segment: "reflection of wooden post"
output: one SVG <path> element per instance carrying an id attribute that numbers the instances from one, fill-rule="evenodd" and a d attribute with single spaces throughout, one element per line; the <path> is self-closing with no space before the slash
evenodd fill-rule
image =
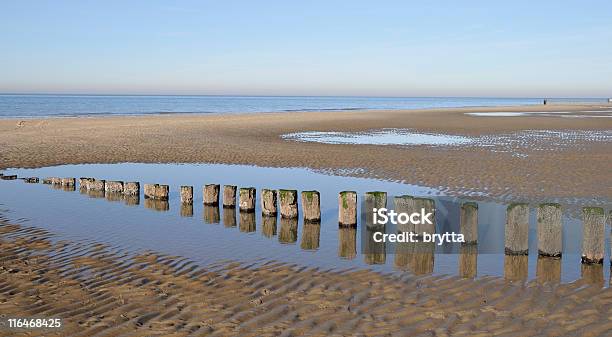
<path id="1" fill-rule="evenodd" d="M 277 231 L 277 217 L 263 216 L 262 219 L 262 235 L 268 238 L 270 238 L 276 235 Z"/>
<path id="2" fill-rule="evenodd" d="M 460 246 L 459 267 L 459 275 L 463 278 L 475 278 L 477 275 L 477 269 L 478 247 L 476 244 L 463 244 Z"/>
<path id="3" fill-rule="evenodd" d="M 415 243 L 411 242 L 395 242 L 394 263 L 394 267 L 399 270 L 406 271 L 410 269 L 410 265 L 412 261 L 413 252 L 414 252 Z"/>
<path id="4" fill-rule="evenodd" d="M 169 186 L 167 185 L 153 184 L 145 184 L 144 187 L 144 191 L 145 199 L 168 200 L 169 190 Z"/>
<path id="5" fill-rule="evenodd" d="M 373 217 L 374 209 L 378 210 L 379 209 L 387 207 L 387 192 L 374 191 L 376 192 L 366 192 L 364 196 L 364 200 L 363 204 L 364 208 L 361 212 L 365 214 L 365 223 L 367 227 L 373 226 L 376 227 L 381 226 L 373 223 Z"/>
<path id="6" fill-rule="evenodd" d="M 24 178 L 20 178 L 26 183 L 39 183 L 39 178 L 37 177 L 28 177 Z"/>
<path id="7" fill-rule="evenodd" d="M 598 287 L 603 287 L 604 283 L 604 279 L 603 266 L 602 264 L 581 264 L 581 280 L 587 284 L 594 285 Z"/>
<path id="8" fill-rule="evenodd" d="M 255 213 L 253 212 L 246 212 L 242 211 L 238 213 L 240 213 L 240 217 L 239 230 L 242 232 L 250 233 L 251 232 L 255 232 L 256 230 L 256 226 Z"/>
<path id="9" fill-rule="evenodd" d="M 107 181 L 105 185 L 105 192 L 110 193 L 123 193 L 123 182 L 121 181 Z"/>
<path id="10" fill-rule="evenodd" d="M 353 191 L 344 191 L 339 193 L 338 202 L 339 212 L 338 219 L 340 225 L 347 226 L 355 226 L 357 223 L 357 193 Z"/>
<path id="11" fill-rule="evenodd" d="M 505 255 L 504 260 L 504 276 L 506 280 L 511 281 L 523 281 L 527 279 L 528 275 L 528 255 Z"/>
<path id="12" fill-rule="evenodd" d="M 528 243 L 529 221 L 529 204 L 519 203 L 508 205 L 506 215 L 505 238 L 505 253 L 511 255 L 528 255 Z"/>
<path id="13" fill-rule="evenodd" d="M 241 212 L 254 212 L 255 208 L 256 192 L 255 188 L 251 187 L 249 188 L 240 188 L 239 195 L 239 206 Z"/>
<path id="14" fill-rule="evenodd" d="M 315 250 L 319 248 L 320 230 L 320 222 L 315 222 L 311 221 L 309 222 L 305 222 L 303 228 L 301 239 L 301 243 L 300 247 L 304 250 Z"/>
<path id="15" fill-rule="evenodd" d="M 352 227 L 340 227 L 338 230 L 339 240 L 338 253 L 339 257 L 347 259 L 352 259 L 356 257 L 356 227 L 350 226 Z"/>
<path id="16" fill-rule="evenodd" d="M 296 190 L 288 190 L 282 189 L 279 190 L 280 200 L 280 205 L 281 217 L 291 219 L 298 217 L 297 192 Z"/>
<path id="17" fill-rule="evenodd" d="M 582 263 L 592 264 L 590 263 L 602 264 L 604 259 L 605 239 L 605 217 L 603 208 L 597 207 L 584 207 L 582 212 L 583 220 L 583 232 L 582 255 Z"/>
<path id="18" fill-rule="evenodd" d="M 538 251 L 539 255 L 553 257 L 561 257 L 562 253 L 562 212 L 560 204 L 540 204 L 537 210 Z"/>
<path id="19" fill-rule="evenodd" d="M 166 200 L 149 198 L 145 198 L 144 204 L 145 208 L 147 208 L 152 209 L 158 211 L 168 211 L 169 209 L 169 202 Z"/>
<path id="20" fill-rule="evenodd" d="M 277 194 L 276 190 L 266 189 L 262 189 L 261 200 L 261 205 L 262 215 L 267 216 L 277 216 Z"/>
<path id="21" fill-rule="evenodd" d="M 216 184 L 208 184 L 204 186 L 203 191 L 203 203 L 204 205 L 213 206 L 217 206 L 219 203 L 219 197 L 220 185 Z"/>
<path id="22" fill-rule="evenodd" d="M 537 260 L 536 273 L 537 282 L 541 284 L 550 283 L 556 284 L 560 283 L 561 279 L 561 259 L 551 257 L 543 256 L 539 256 Z"/>
<path id="23" fill-rule="evenodd" d="M 132 196 L 139 195 L 140 193 L 140 183 L 138 182 L 126 182 L 124 185 L 124 194 L 127 195 Z"/>
<path id="24" fill-rule="evenodd" d="M 223 207 L 232 207 L 232 208 L 236 206 L 236 193 L 237 187 L 232 185 L 224 185 L 223 200 Z"/>
<path id="25" fill-rule="evenodd" d="M 181 203 L 180 214 L 181 217 L 193 217 L 193 203 Z"/>
<path id="26" fill-rule="evenodd" d="M 414 253 L 412 256 L 412 264 L 413 272 L 417 275 L 421 275 L 433 273 L 434 266 L 434 262 L 435 242 L 415 242 L 414 245 Z"/>
<path id="27" fill-rule="evenodd" d="M 319 222 L 321 218 L 320 205 L 320 195 L 318 191 L 303 191 L 301 194 L 302 209 L 304 214 L 304 222 Z"/>
<path id="28" fill-rule="evenodd" d="M 236 212 L 235 207 L 224 207 L 223 210 L 223 222 L 225 227 L 236 227 Z"/>
<path id="29" fill-rule="evenodd" d="M 140 195 L 138 194 L 134 195 L 124 195 L 125 203 L 126 205 L 131 206 L 136 206 L 140 204 Z M 87 193 L 89 193 L 88 191 Z"/>
<path id="30" fill-rule="evenodd" d="M 181 186 L 180 189 L 180 199 L 182 204 L 186 204 L 191 205 L 193 204 L 193 187 L 191 186 Z"/>
<path id="31" fill-rule="evenodd" d="M 464 239 L 466 244 L 476 244 L 478 241 L 478 204 L 474 202 L 466 202 L 461 205 L 460 212 L 460 232 L 464 235 Z"/>
<path id="32" fill-rule="evenodd" d="M 378 225 L 377 227 L 371 226 L 366 226 L 365 231 L 366 238 L 361 240 L 364 242 L 365 246 L 362 250 L 364 257 L 364 262 L 369 265 L 376 264 L 385 264 L 386 260 L 386 246 L 385 242 L 378 242 L 374 241 L 374 234 L 377 232 L 385 233 L 385 225 Z"/>
<path id="33" fill-rule="evenodd" d="M 298 222 L 297 218 L 285 218 L 281 217 L 280 223 L 281 225 L 280 230 L 278 235 L 278 239 L 280 243 L 295 243 L 297 240 Z"/>
<path id="34" fill-rule="evenodd" d="M 208 224 L 216 224 L 220 222 L 220 216 L 219 207 L 217 206 L 204 205 L 203 208 L 204 221 Z"/>
<path id="35" fill-rule="evenodd" d="M 75 186 L 76 184 L 76 179 L 74 178 L 61 178 L 60 183 L 63 186 Z"/>

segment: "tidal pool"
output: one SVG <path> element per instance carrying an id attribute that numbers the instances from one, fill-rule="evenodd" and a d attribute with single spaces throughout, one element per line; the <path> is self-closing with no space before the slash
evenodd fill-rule
<path id="1" fill-rule="evenodd" d="M 249 263 L 277 261 L 334 270 L 367 268 L 382 272 L 444 275 L 503 276 L 525 280 L 536 278 L 538 270 L 544 262 L 537 258 L 537 237 L 535 215 L 535 205 L 531 205 L 529 240 L 529 257 L 504 257 L 504 233 L 506 205 L 494 202 L 456 198 L 442 195 L 438 190 L 420 186 L 372 179 L 334 176 L 302 168 L 271 168 L 237 165 L 197 164 L 101 164 L 97 165 L 68 165 L 35 169 L 11 169 L 3 173 L 24 176 L 94 177 L 107 180 L 140 181 L 142 194 L 136 199 L 126 199 L 120 196 L 80 192 L 78 188 L 59 188 L 49 185 L 26 183 L 20 180 L 0 181 L 0 215 L 7 222 L 46 229 L 54 234 L 53 240 L 69 239 L 74 241 L 103 243 L 120 250 L 135 253 L 152 250 L 164 254 L 181 256 L 202 265 L 231 260 Z M 462 201 L 475 201 L 478 205 L 478 246 L 467 250 L 458 244 L 428 245 L 417 251 L 410 247 L 389 245 L 375 254 L 363 254 L 365 246 L 373 244 L 367 239 L 369 234 L 363 223 L 368 213 L 359 205 L 361 215 L 356 228 L 338 227 L 338 192 L 345 190 L 355 190 L 360 199 L 366 191 L 387 191 L 388 207 L 393 209 L 393 196 L 408 195 L 434 198 L 436 206 L 436 232 L 459 232 L 459 211 Z M 318 190 L 321 194 L 321 222 L 317 224 L 304 223 L 301 218 L 295 221 L 262 217 L 259 197 L 262 188 L 309 190 Z M 245 214 L 235 210 L 202 205 L 202 186 L 209 183 L 226 184 L 257 188 L 257 207 L 255 213 Z M 581 278 L 580 250 L 582 235 L 582 222 L 568 210 L 563 216 L 563 258 L 555 262 L 561 282 L 569 282 Z M 143 198 L 141 186 L 145 183 L 161 183 L 170 185 L 170 197 L 166 203 Z M 178 190 L 181 185 L 194 185 L 194 203 L 192 208 L 181 207 Z M 600 268 L 601 278 L 609 279 L 609 268 Z M 603 266 L 610 263 L 607 256 Z M 609 212 L 610 204 L 604 207 Z"/>
<path id="2" fill-rule="evenodd" d="M 302 132 L 283 135 L 284 139 L 306 142 L 315 142 L 331 144 L 352 144 L 375 145 L 460 145 L 474 142 L 474 139 L 468 137 L 453 135 L 414 132 L 408 129 L 383 129 L 357 133 L 341 132 Z"/>

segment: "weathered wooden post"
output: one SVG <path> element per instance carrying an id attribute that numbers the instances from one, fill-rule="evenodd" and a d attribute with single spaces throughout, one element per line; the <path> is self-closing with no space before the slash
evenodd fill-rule
<path id="1" fill-rule="evenodd" d="M 315 250 L 319 248 L 320 234 L 320 222 L 310 221 L 304 223 L 301 239 L 301 243 L 300 246 L 302 250 Z"/>
<path id="2" fill-rule="evenodd" d="M 276 235 L 277 231 L 277 217 L 262 216 L 262 235 L 268 238 L 270 238 Z"/>
<path id="3" fill-rule="evenodd" d="M 140 194 L 140 183 L 138 182 L 126 182 L 124 185 L 124 191 L 123 191 L 126 196 L 139 196 Z"/>
<path id="4" fill-rule="evenodd" d="M 89 182 L 87 185 L 87 189 L 90 191 L 97 191 L 101 192 L 105 191 L 105 187 L 106 181 L 104 180 L 100 180 L 94 179 L 94 180 Z"/>
<path id="5" fill-rule="evenodd" d="M 208 184 L 204 186 L 203 191 L 203 201 L 204 205 L 213 206 L 217 206 L 219 203 L 219 199 L 220 185 L 216 184 Z"/>
<path id="6" fill-rule="evenodd" d="M 80 190 L 88 190 L 89 188 L 89 184 L 95 180 L 94 178 L 86 177 L 80 177 L 79 180 L 79 186 Z"/>
<path id="7" fill-rule="evenodd" d="M 168 200 L 169 190 L 169 186 L 167 185 L 153 184 L 145 184 L 144 187 L 144 191 L 145 199 Z"/>
<path id="8" fill-rule="evenodd" d="M 277 194 L 276 190 L 266 189 L 262 189 L 261 200 L 261 205 L 262 215 L 265 217 L 275 217 L 277 214 Z"/>
<path id="9" fill-rule="evenodd" d="M 435 234 L 436 230 L 435 211 L 435 201 L 430 198 L 414 198 L 413 212 L 421 213 L 423 209 L 425 213 L 431 213 L 431 216 L 429 217 L 431 224 L 426 221 L 422 221 L 414 225 L 417 235 L 423 235 L 423 233 L 431 234 Z"/>
<path id="10" fill-rule="evenodd" d="M 477 244 L 478 240 L 478 204 L 474 202 L 466 202 L 461 205 L 460 212 L 460 233 L 464 235 L 465 244 Z"/>
<path id="11" fill-rule="evenodd" d="M 237 186 L 231 185 L 224 185 L 223 200 L 223 207 L 235 208 L 236 204 L 236 196 Z"/>
<path id="12" fill-rule="evenodd" d="M 3 180 L 15 180 L 17 179 L 17 175 L 3 175 L 1 176 L 0 177 Z"/>
<path id="13" fill-rule="evenodd" d="M 547 203 L 543 204 L 540 204 L 537 210 L 538 251 L 539 256 L 557 257 L 561 257 L 562 253 L 562 210 L 560 204 Z"/>
<path id="14" fill-rule="evenodd" d="M 252 187 L 247 188 L 240 188 L 239 193 L 239 206 L 241 212 L 254 212 L 255 208 L 256 193 L 256 189 Z"/>
<path id="15" fill-rule="evenodd" d="M 320 195 L 318 191 L 302 191 L 301 196 L 302 208 L 304 216 L 304 222 L 320 222 L 321 218 L 320 203 Z"/>
<path id="16" fill-rule="evenodd" d="M 280 203 L 281 217 L 289 219 L 298 218 L 297 191 L 295 190 L 291 190 L 281 189 L 279 191 L 280 199 Z"/>
<path id="17" fill-rule="evenodd" d="M 338 256 L 345 259 L 352 259 L 356 257 L 356 227 L 352 226 L 342 226 L 338 229 L 339 241 L 338 252 Z"/>
<path id="18" fill-rule="evenodd" d="M 218 204 L 217 206 L 205 205 L 203 207 L 204 220 L 206 224 L 218 224 L 220 221 L 220 214 Z"/>
<path id="19" fill-rule="evenodd" d="M 460 277 L 465 278 L 475 278 L 477 275 L 477 269 L 478 247 L 476 244 L 463 244 L 460 246 L 459 267 L 459 273 Z"/>
<path id="20" fill-rule="evenodd" d="M 366 192 L 364 196 L 363 203 L 363 208 L 362 212 L 365 216 L 364 219 L 367 227 L 378 227 L 382 225 L 373 223 L 373 217 L 374 209 L 378 210 L 387 207 L 387 193 L 379 191 L 374 191 L 372 192 Z"/>
<path id="21" fill-rule="evenodd" d="M 105 192 L 110 193 L 123 193 L 123 182 L 119 181 L 106 181 L 105 188 Z"/>
<path id="22" fill-rule="evenodd" d="M 279 242 L 284 244 L 291 243 L 295 243 L 297 240 L 298 222 L 298 218 L 283 218 L 282 216 L 280 221 L 281 225 L 278 237 Z"/>
<path id="23" fill-rule="evenodd" d="M 525 203 L 516 203 L 508 205 L 506 215 L 505 238 L 505 253 L 509 255 L 528 255 L 528 244 L 529 222 L 529 206 Z"/>
<path id="24" fill-rule="evenodd" d="M 37 177 L 25 177 L 27 178 L 22 178 L 25 183 L 39 183 L 39 178 Z"/>
<path id="25" fill-rule="evenodd" d="M 338 201 L 339 213 L 338 215 L 339 225 L 346 226 L 355 226 L 357 223 L 357 193 L 354 191 L 343 191 L 339 193 Z"/>
<path id="26" fill-rule="evenodd" d="M 236 227 L 237 225 L 236 216 L 236 212 L 235 207 L 224 207 L 223 210 L 223 222 L 225 227 Z"/>
<path id="27" fill-rule="evenodd" d="M 61 178 L 60 183 L 63 186 L 75 186 L 76 184 L 76 179 L 74 178 Z"/>
<path id="28" fill-rule="evenodd" d="M 597 207 L 584 207 L 582 211 L 583 223 L 582 261 L 582 263 L 591 264 L 603 264 L 605 245 L 605 217 L 603 208 Z"/>
<path id="29" fill-rule="evenodd" d="M 252 211 L 247 212 L 243 211 L 240 212 L 240 217 L 239 230 L 242 232 L 250 233 L 251 232 L 255 232 L 256 230 L 256 226 L 255 213 Z"/>
<path id="30" fill-rule="evenodd" d="M 537 260 L 536 271 L 536 276 L 537 282 L 541 284 L 550 283 L 556 284 L 560 283 L 561 279 L 561 259 L 557 258 L 550 257 L 544 256 L 539 256 Z"/>
<path id="31" fill-rule="evenodd" d="M 181 186 L 180 189 L 180 200 L 182 204 L 192 205 L 193 203 L 193 186 Z"/>
<path id="32" fill-rule="evenodd" d="M 415 211 L 413 210 L 414 206 L 414 197 L 406 195 L 398 196 L 393 198 L 394 206 L 394 211 L 398 213 L 405 213 L 410 214 Z M 416 233 L 414 224 L 409 222 L 403 223 L 397 222 L 397 232 L 403 232 Z"/>

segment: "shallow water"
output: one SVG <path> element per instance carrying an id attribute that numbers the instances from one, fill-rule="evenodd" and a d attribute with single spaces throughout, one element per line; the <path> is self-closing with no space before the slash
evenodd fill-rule
<path id="1" fill-rule="evenodd" d="M 500 106 L 540 104 L 543 100 L 534 98 L 449 97 L 356 97 L 324 96 L 227 96 L 169 95 L 54 95 L 5 95 L 0 95 L 0 118 L 68 116 L 134 115 L 185 113 L 232 113 L 271 112 L 316 111 L 388 109 L 409 109 L 480 106 Z M 568 103 L 580 102 L 594 104 L 601 104 L 607 101 L 602 98 L 560 98 L 548 100 L 551 102 Z"/>
<path id="2" fill-rule="evenodd" d="M 28 184 L 21 181 L 0 181 L 0 201 L 3 217 L 11 222 L 43 228 L 57 234 L 56 238 L 106 243 L 113 247 L 135 252 L 153 250 L 166 254 L 183 256 L 203 265 L 223 260 L 234 260 L 247 262 L 272 260 L 336 270 L 343 269 L 366 268 L 384 272 L 404 271 L 419 274 L 455 274 L 474 271 L 473 262 L 477 263 L 476 276 L 493 275 L 531 279 L 536 277 L 537 257 L 537 249 L 534 204 L 531 208 L 528 257 L 508 258 L 503 255 L 506 204 L 477 200 L 479 208 L 479 243 L 476 256 L 461 249 L 459 244 L 444 244 L 419 255 L 420 263 L 405 254 L 392 254 L 403 249 L 388 244 L 386 253 L 375 256 L 362 254 L 366 239 L 363 214 L 356 229 L 338 227 L 337 219 L 337 194 L 343 190 L 356 190 L 360 197 L 367 191 L 387 191 L 390 198 L 388 205 L 393 205 L 392 196 L 407 194 L 432 197 L 436 203 L 436 232 L 458 232 L 459 203 L 470 200 L 447 197 L 430 188 L 371 179 L 334 176 L 299 168 L 267 168 L 239 165 L 177 164 L 105 164 L 101 165 L 69 165 L 36 169 L 11 169 L 4 173 L 25 176 L 95 177 L 108 180 L 139 181 L 143 183 L 161 183 L 170 185 L 170 200 L 166 203 L 144 199 L 141 191 L 139 203 L 111 196 L 80 194 L 78 187 L 72 191 L 41 184 Z M 322 220 L 320 226 L 278 219 L 262 219 L 258 197 L 256 213 L 245 214 L 223 208 L 202 206 L 201 186 L 208 183 L 256 187 L 259 195 L 262 188 L 284 188 L 302 190 L 318 190 L 321 194 Z M 563 220 L 563 257 L 561 261 L 561 281 L 568 282 L 581 278 L 580 252 L 583 223 L 567 210 Z M 179 204 L 179 185 L 194 185 L 193 215 Z M 602 269 L 602 277 L 609 278 L 609 268 Z M 607 256 L 603 266 L 610 265 Z M 471 257 L 477 260 L 466 264 Z M 606 251 L 610 252 L 607 238 Z"/>
<path id="3" fill-rule="evenodd" d="M 358 133 L 340 132 L 303 132 L 287 134 L 282 136 L 284 139 L 308 142 L 315 142 L 331 144 L 353 144 L 376 145 L 461 145 L 475 141 L 475 140 L 467 137 L 452 135 L 414 132 L 407 129 L 382 129 L 380 130 L 374 130 L 367 132 Z"/>

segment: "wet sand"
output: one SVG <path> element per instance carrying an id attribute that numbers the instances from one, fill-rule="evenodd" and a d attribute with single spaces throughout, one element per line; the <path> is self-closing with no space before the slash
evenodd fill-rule
<path id="1" fill-rule="evenodd" d="M 526 144 L 522 156 L 486 147 L 470 146 L 408 146 L 345 145 L 297 142 L 282 139 L 280 135 L 303 131 L 363 131 L 382 128 L 410 128 L 419 131 L 483 137 L 509 134 L 526 130 L 612 130 L 612 118 L 567 118 L 556 116 L 496 117 L 477 117 L 466 115 L 467 112 L 512 111 L 579 111 L 610 110 L 606 106 L 548 105 L 542 106 L 382 111 L 276 113 L 221 115 L 173 115 L 83 118 L 59 118 L 14 120 L 0 120 L 0 164 L 2 168 L 17 167 L 36 167 L 65 164 L 135 162 L 195 162 L 241 164 L 277 167 L 308 167 L 319 170 L 387 179 L 437 188 L 450 195 L 486 195 L 496 199 L 599 198 L 612 199 L 612 176 L 608 173 L 612 163 L 611 144 L 581 139 L 574 140 L 563 146 L 548 144 L 549 150 L 542 150 L 542 140 L 532 140 L 533 144 Z"/>
<path id="2" fill-rule="evenodd" d="M 209 266 L 198 266 L 183 258 L 150 252 L 133 256 L 106 246 L 90 242 L 84 243 L 53 240 L 54 235 L 43 230 L 4 223 L 0 225 L 0 310 L 3 322 L 10 317 L 54 317 L 62 319 L 63 327 L 58 330 L 30 330 L 27 335 L 66 336 L 188 336 L 273 336 L 381 335 L 402 336 L 490 336 L 494 335 L 547 336 L 575 335 L 590 336 L 604 335 L 612 329 L 612 291 L 590 280 L 589 276 L 571 284 L 558 284 L 554 282 L 516 282 L 490 277 L 475 280 L 440 276 L 383 275 L 367 271 L 331 272 L 269 262 L 262 265 L 243 265 L 227 262 Z M 0 336 L 26 335 L 26 331 L 0 327 Z"/>

